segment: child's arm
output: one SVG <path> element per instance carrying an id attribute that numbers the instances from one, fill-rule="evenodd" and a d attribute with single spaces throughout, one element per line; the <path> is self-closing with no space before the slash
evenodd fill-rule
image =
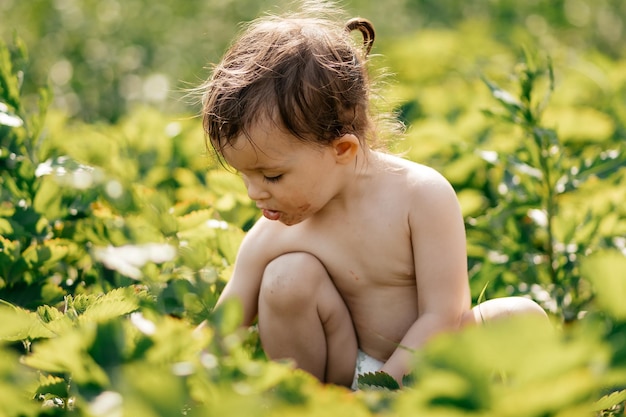
<path id="1" fill-rule="evenodd" d="M 454 191 L 448 182 L 440 175 L 433 171 L 425 182 L 419 181 L 409 217 L 416 278 L 419 315 L 402 340 L 400 345 L 392 355 L 382 369 L 400 382 L 403 376 L 409 372 L 414 350 L 422 346 L 432 337 L 440 332 L 458 328 L 462 315 L 469 310 L 471 302 L 467 274 L 466 243 L 464 224 L 459 205 Z"/>
<path id="2" fill-rule="evenodd" d="M 247 326 L 251 325 L 257 315 L 259 293 L 263 272 L 267 263 L 266 258 L 266 245 L 262 242 L 264 234 L 261 226 L 257 223 L 246 235 L 243 240 L 238 252 L 232 276 L 225 287 L 216 304 L 215 308 L 217 308 L 227 300 L 236 299 L 241 303 L 243 310 L 243 325 Z"/>

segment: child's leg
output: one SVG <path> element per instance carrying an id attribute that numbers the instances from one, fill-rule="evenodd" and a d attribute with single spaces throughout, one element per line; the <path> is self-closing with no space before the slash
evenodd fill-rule
<path id="1" fill-rule="evenodd" d="M 479 304 L 474 307 L 464 315 L 462 323 L 464 325 L 478 324 L 496 319 L 517 315 L 539 315 L 547 318 L 547 314 L 538 304 L 531 300 L 523 297 L 502 297 L 488 300 Z"/>
<path id="2" fill-rule="evenodd" d="M 272 359 L 290 358 L 295 360 L 298 367 L 309 372 L 322 381 L 349 386 L 353 380 L 357 351 L 357 342 L 354 328 L 348 309 L 322 263 L 312 255 L 300 252 L 285 254 L 272 261 L 265 269 L 260 291 L 258 315 L 261 341 L 266 354 Z"/>

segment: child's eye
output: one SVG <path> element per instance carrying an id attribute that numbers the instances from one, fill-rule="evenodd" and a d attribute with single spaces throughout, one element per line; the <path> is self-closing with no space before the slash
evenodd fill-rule
<path id="1" fill-rule="evenodd" d="M 275 183 L 279 181 L 282 177 L 282 174 L 274 176 L 264 176 L 264 181 L 265 181 L 269 183 Z"/>

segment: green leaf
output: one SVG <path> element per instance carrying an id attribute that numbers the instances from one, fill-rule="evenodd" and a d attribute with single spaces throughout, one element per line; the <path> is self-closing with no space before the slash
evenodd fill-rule
<path id="1" fill-rule="evenodd" d="M 71 373 L 72 381 L 81 384 L 96 384 L 104 388 L 110 383 L 107 375 L 87 352 L 88 348 L 93 344 L 96 334 L 96 327 L 90 326 L 72 330 L 57 337 L 46 340 L 33 345 L 32 353 L 23 358 L 23 362 L 29 367 L 52 373 Z"/>
<path id="2" fill-rule="evenodd" d="M 622 320 L 626 319 L 626 304 L 624 301 L 624 294 L 626 294 L 626 256 L 617 251 L 609 251 L 608 250 L 593 254 L 581 260 L 581 275 L 591 283 L 595 291 L 598 306 L 616 318 Z"/>
<path id="3" fill-rule="evenodd" d="M 63 218 L 67 213 L 67 208 L 63 206 L 61 186 L 52 178 L 44 178 L 35 195 L 33 203 L 33 208 L 39 213 L 43 214 L 49 219 L 54 219 Z"/>
<path id="4" fill-rule="evenodd" d="M 563 411 L 569 409 L 579 409 L 588 407 L 588 398 L 598 390 L 598 382 L 590 369 L 578 369 L 563 372 L 549 379 L 536 381 L 532 384 L 528 384 L 508 390 L 501 395 L 494 399 L 494 408 L 497 412 L 493 415 L 514 416 L 538 416 L 553 415 L 558 411 Z M 552 359 L 558 360 L 556 356 Z M 570 415 L 566 413 L 562 415 Z"/>
<path id="5" fill-rule="evenodd" d="M 510 113 L 511 121 L 515 121 L 517 116 L 523 109 L 523 105 L 515 96 L 484 77 L 483 76 L 483 81 L 490 91 L 493 97 Z"/>
<path id="6" fill-rule="evenodd" d="M 234 264 L 238 249 L 245 234 L 239 229 L 231 228 L 233 229 L 223 230 L 221 229 L 217 230 L 217 249 L 221 256 L 230 264 Z"/>
<path id="7" fill-rule="evenodd" d="M 83 313 L 79 317 L 80 322 L 102 322 L 131 313 L 139 308 L 139 301 L 132 288 L 118 288 L 100 296 L 91 298 Z"/>
<path id="8" fill-rule="evenodd" d="M 402 379 L 402 384 L 404 387 L 411 386 L 415 384 L 415 377 L 413 374 L 409 373 L 409 374 L 404 375 Z"/>
<path id="9" fill-rule="evenodd" d="M 611 116 L 592 107 L 579 107 L 570 106 L 558 108 L 550 108 L 545 112 L 543 122 L 544 126 L 553 126 L 558 130 L 559 136 L 565 143 L 570 143 L 574 144 L 579 143 L 600 143 L 608 141 L 612 138 L 616 128 L 615 122 Z"/>
<path id="10" fill-rule="evenodd" d="M 30 246 L 23 252 L 22 256 L 30 269 L 36 269 L 42 267 L 49 267 L 55 265 L 68 255 L 69 249 L 66 242 L 59 240 L 48 240 L 40 244 L 35 244 Z"/>
<path id="11" fill-rule="evenodd" d="M 144 362 L 125 365 L 121 370 L 121 375 L 125 383 L 125 398 L 130 397 L 133 401 L 124 401 L 124 415 L 135 416 L 143 415 L 148 416 L 174 416 L 182 414 L 181 410 L 188 406 L 189 399 L 184 379 L 173 374 L 168 366 L 157 366 Z"/>
<path id="12" fill-rule="evenodd" d="M 41 320 L 45 323 L 49 323 L 63 318 L 65 316 L 62 312 L 55 308 L 47 305 L 37 307 L 37 313 Z"/>
<path id="13" fill-rule="evenodd" d="M 622 403 L 626 400 L 626 389 L 622 390 L 618 390 L 604 396 L 597 401 L 593 403 L 591 411 L 599 411 L 606 410 L 612 407 Z"/>
<path id="14" fill-rule="evenodd" d="M 186 314 L 192 316 L 202 317 L 202 316 L 206 317 L 210 312 L 208 308 L 199 295 L 191 292 L 183 294 L 183 303 Z"/>
<path id="15" fill-rule="evenodd" d="M 124 323 L 120 320 L 111 320 L 99 323 L 96 327 L 95 338 L 87 348 L 87 352 L 92 359 L 101 367 L 106 370 L 116 367 L 122 364 L 124 360 L 124 349 L 127 338 L 124 329 Z"/>
<path id="16" fill-rule="evenodd" d="M 36 391 L 36 395 L 53 395 L 62 398 L 67 398 L 69 395 L 69 383 L 62 378 L 56 376 L 40 374 L 39 381 L 39 385 Z"/>
<path id="17" fill-rule="evenodd" d="M 4 100 L 15 109 L 20 109 L 19 86 L 18 78 L 14 74 L 13 66 L 9 49 L 4 42 L 0 42 L 0 91 Z"/>
<path id="18" fill-rule="evenodd" d="M 177 217 L 178 227 L 178 231 L 184 231 L 192 229 L 204 224 L 208 221 L 214 218 L 214 211 L 210 209 L 206 209 L 202 210 L 198 210 L 188 213 L 183 216 Z"/>
<path id="19" fill-rule="evenodd" d="M 462 210 L 463 217 L 466 218 L 470 216 L 477 216 L 483 213 L 488 203 L 487 200 L 483 194 L 477 190 L 469 188 L 464 188 L 457 193 L 457 197 Z"/>
<path id="20" fill-rule="evenodd" d="M 22 340 L 42 338 L 48 338 L 56 336 L 54 332 L 47 328 L 41 320 L 38 314 L 15 306 L 5 304 L 0 306 L 0 322 L 3 323 L 0 327 L 0 340 L 17 341 Z"/>
<path id="21" fill-rule="evenodd" d="M 0 345 L 0 391 L 2 395 L 0 402 L 0 416 L 39 416 L 41 409 L 39 405 L 32 400 L 32 387 L 36 386 L 37 381 L 35 372 L 30 371 L 21 364 L 18 355 Z"/>
<path id="22" fill-rule="evenodd" d="M 213 323 L 220 334 L 225 335 L 232 333 L 240 327 L 243 319 L 243 309 L 241 303 L 235 299 L 231 299 L 224 303 L 218 308 L 212 311 L 210 318 L 210 321 Z"/>
<path id="23" fill-rule="evenodd" d="M 358 377 L 358 386 L 360 389 L 372 387 L 381 388 L 391 390 L 396 390 L 401 389 L 397 381 L 387 373 L 380 371 L 373 373 L 366 373 Z"/>
<path id="24" fill-rule="evenodd" d="M 37 308 L 37 314 L 47 329 L 56 334 L 62 334 L 68 331 L 74 327 L 74 323 L 71 318 L 64 314 L 56 308 L 46 305 L 42 305 Z"/>
<path id="25" fill-rule="evenodd" d="M 21 257 L 20 248 L 20 242 L 10 240 L 4 237 L 0 233 L 0 289 L 4 286 L 2 280 L 9 280 L 10 276 L 9 275 L 12 268 L 15 262 Z"/>

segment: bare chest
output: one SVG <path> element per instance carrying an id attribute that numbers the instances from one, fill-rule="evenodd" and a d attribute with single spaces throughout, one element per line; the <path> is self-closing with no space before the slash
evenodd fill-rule
<path id="1" fill-rule="evenodd" d="M 408 223 L 397 216 L 382 220 L 378 217 L 364 214 L 357 217 L 347 218 L 324 227 L 312 227 L 300 236 L 300 243 L 305 251 L 313 254 L 323 263 L 338 289 L 344 297 L 362 296 L 375 287 L 382 288 L 415 285 L 413 254 Z"/>

